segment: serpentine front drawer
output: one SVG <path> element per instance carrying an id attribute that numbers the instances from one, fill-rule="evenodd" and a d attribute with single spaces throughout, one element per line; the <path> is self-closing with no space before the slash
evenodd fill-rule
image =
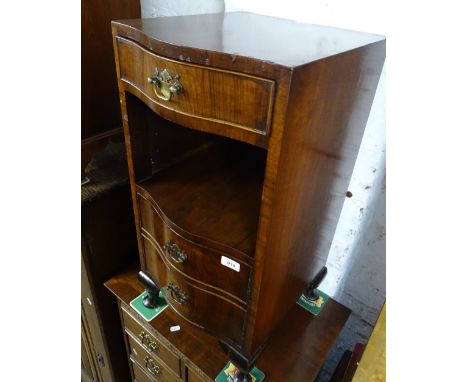
<path id="1" fill-rule="evenodd" d="M 157 107 L 159 113 L 167 118 L 180 123 L 180 115 L 186 116 L 222 125 L 225 133 L 230 136 L 229 129 L 243 129 L 245 134 L 252 134 L 268 135 L 270 127 L 274 92 L 274 81 L 246 74 L 186 63 L 168 59 L 157 55 L 147 50 L 138 44 L 125 38 L 116 37 L 121 80 L 130 86 L 132 91 L 146 103 Z"/>
<path id="2" fill-rule="evenodd" d="M 137 185 L 137 198 L 141 214 L 141 234 L 144 240 L 144 247 L 151 246 L 155 249 L 154 256 L 162 256 L 166 264 L 173 270 L 192 280 L 199 282 L 211 291 L 235 302 L 242 304 L 247 304 L 247 294 L 251 268 L 247 263 L 228 254 L 209 248 L 205 245 L 200 245 L 184 237 L 185 231 L 174 225 L 170 227 L 161 217 L 162 213 L 153 203 L 147 192 Z M 227 259 L 238 265 L 237 269 L 230 268 L 223 264 Z M 147 254 L 153 253 L 152 248 L 148 248 Z"/>

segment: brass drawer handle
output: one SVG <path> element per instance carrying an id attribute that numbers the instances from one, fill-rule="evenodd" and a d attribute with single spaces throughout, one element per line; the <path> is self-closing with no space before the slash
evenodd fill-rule
<path id="1" fill-rule="evenodd" d="M 158 346 L 157 342 L 153 341 L 149 341 L 148 344 L 148 349 L 149 347 L 150 351 L 154 351 L 158 349 L 159 349 L 159 344 Z"/>
<path id="2" fill-rule="evenodd" d="M 147 356 L 146 355 L 144 359 L 145 363 L 145 366 L 152 374 L 157 375 L 161 373 L 161 367 L 155 363 L 155 362 L 151 357 Z"/>
<path id="3" fill-rule="evenodd" d="M 182 86 L 179 81 L 179 75 L 172 76 L 165 68 L 161 72 L 157 67 L 152 75 L 148 78 L 148 82 L 153 85 L 153 89 L 156 96 L 160 99 L 164 101 L 170 101 L 173 95 L 179 94 L 183 90 Z"/>
<path id="4" fill-rule="evenodd" d="M 153 341 L 152 337 L 143 330 L 142 330 L 139 335 L 139 337 L 141 341 L 141 343 L 151 351 L 153 352 L 154 351 L 159 349 L 159 347 L 158 343 L 154 340 Z"/>
<path id="5" fill-rule="evenodd" d="M 171 297 L 178 303 L 182 305 L 187 303 L 188 299 L 187 293 L 183 291 L 179 286 L 175 285 L 171 282 L 167 287 L 171 292 Z"/>
<path id="6" fill-rule="evenodd" d="M 184 251 L 179 248 L 177 244 L 169 242 L 162 247 L 175 263 L 182 263 L 186 261 L 187 259 L 187 255 Z"/>

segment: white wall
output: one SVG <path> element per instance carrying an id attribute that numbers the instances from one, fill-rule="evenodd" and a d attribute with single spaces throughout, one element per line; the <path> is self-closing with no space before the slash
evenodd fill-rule
<path id="1" fill-rule="evenodd" d="M 225 0 L 225 8 L 226 12 L 237 11 L 246 11 L 278 17 L 290 19 L 307 23 L 319 24 L 375 33 L 380 34 L 385 34 L 386 29 L 385 2 L 381 0 L 297 0 Z"/>
<path id="2" fill-rule="evenodd" d="M 385 67 L 377 91 L 349 188 L 353 196 L 346 199 L 328 259 L 327 265 L 329 272 L 321 288 L 337 300 L 352 309 L 353 313 L 326 365 L 322 379 L 326 380 L 344 349 L 351 349 L 356 342 L 366 342 L 385 299 L 385 176 L 386 172 L 385 159 L 386 146 L 385 127 Z M 247 11 L 301 21 L 381 34 L 386 35 L 386 22 L 383 1 L 359 0 L 348 1 L 344 0 L 288 0 L 225 0 L 186 1 L 178 0 L 141 0 L 142 8 L 142 17 L 167 16 L 167 15 L 239 11 Z"/>
<path id="3" fill-rule="evenodd" d="M 192 1 L 184 0 L 141 0 L 142 18 L 146 18 L 164 16 L 186 15 L 195 14 L 214 13 L 223 12 L 225 8 L 224 0 L 190 0 Z"/>

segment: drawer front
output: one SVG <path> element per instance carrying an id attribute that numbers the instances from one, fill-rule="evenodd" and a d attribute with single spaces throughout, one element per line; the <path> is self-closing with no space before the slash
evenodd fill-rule
<path id="1" fill-rule="evenodd" d="M 127 333 L 127 337 L 130 348 L 131 356 L 132 361 L 135 361 L 152 379 L 156 381 L 165 382 L 180 381 L 180 378 L 173 373 L 171 371 L 160 359 L 153 354 L 148 353 L 148 351 L 136 340 L 132 336 Z"/>
<path id="2" fill-rule="evenodd" d="M 215 293 L 225 294 L 229 298 L 240 303 L 246 303 L 248 298 L 248 290 L 251 267 L 232 257 L 221 252 L 209 249 L 184 238 L 165 224 L 150 201 L 138 192 L 138 199 L 142 228 L 142 235 L 146 241 L 158 251 L 175 270 L 190 280 L 200 282 Z M 223 264 L 228 258 L 235 265 L 231 268 Z"/>
<path id="3" fill-rule="evenodd" d="M 243 325 L 246 311 L 245 307 L 230 300 L 226 299 L 223 295 L 210 291 L 204 285 L 185 278 L 178 273 L 170 270 L 169 265 L 165 263 L 164 257 L 159 253 L 154 248 L 148 240 L 143 239 L 143 243 L 146 261 L 146 269 L 160 284 L 164 289 L 168 304 L 180 315 L 193 324 L 214 334 L 222 338 L 227 338 L 236 342 L 240 343 L 242 339 Z"/>
<path id="4" fill-rule="evenodd" d="M 157 339 L 134 318 L 122 307 L 123 319 L 126 330 L 132 334 L 139 340 L 141 346 L 152 356 L 158 357 L 160 359 L 170 367 L 176 374 L 180 376 L 180 358 L 178 357 Z"/>
<path id="5" fill-rule="evenodd" d="M 165 290 L 166 299 L 173 309 L 191 322 L 221 337 L 226 337 L 240 344 L 242 337 L 243 322 L 246 311 L 241 308 L 219 296 L 202 289 L 202 285 L 190 282 L 184 278 L 169 271 L 166 274 Z"/>
<path id="6" fill-rule="evenodd" d="M 187 381 L 190 382 L 204 382 L 207 380 L 203 378 L 190 368 L 187 368 Z"/>
<path id="7" fill-rule="evenodd" d="M 257 134 L 268 135 L 271 119 L 274 90 L 274 81 L 244 74 L 170 60 L 159 56 L 145 49 L 138 44 L 117 36 L 117 45 L 121 79 L 131 86 L 135 87 L 155 103 L 174 112 L 226 125 L 226 128 L 241 128 Z M 159 71 L 160 80 L 156 80 L 157 84 L 148 82 L 148 78 L 154 74 L 156 67 Z M 171 93 L 165 83 L 172 84 L 173 89 L 179 87 L 180 91 Z M 172 80 L 167 79 L 162 72 L 166 69 Z"/>
<path id="8" fill-rule="evenodd" d="M 157 380 L 150 376 L 139 364 L 135 362 L 135 361 L 132 356 L 131 358 L 132 366 L 134 376 L 136 381 L 139 382 L 152 382 L 157 381 Z"/>

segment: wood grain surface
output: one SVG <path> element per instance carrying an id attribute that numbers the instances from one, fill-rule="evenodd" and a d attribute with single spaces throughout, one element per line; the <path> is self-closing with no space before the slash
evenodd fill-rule
<path id="1" fill-rule="evenodd" d="M 272 104 L 274 92 L 274 81 L 240 73 L 170 60 L 155 54 L 128 39 L 117 38 L 116 42 L 118 50 L 121 80 L 135 91 L 144 94 L 144 99 L 155 105 L 158 112 L 170 116 L 172 112 L 179 113 L 196 118 L 224 124 L 226 131 L 231 127 L 249 130 L 258 134 L 267 135 L 269 131 Z M 154 91 L 154 87 L 147 80 L 154 72 L 156 67 L 161 71 L 166 69 L 173 77 L 177 75 L 182 86 L 182 91 L 166 102 L 158 98 Z"/>

